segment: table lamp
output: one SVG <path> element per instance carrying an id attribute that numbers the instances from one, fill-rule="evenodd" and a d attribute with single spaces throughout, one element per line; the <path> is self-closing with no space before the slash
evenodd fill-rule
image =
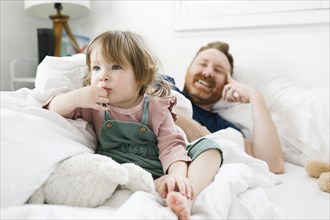
<path id="1" fill-rule="evenodd" d="M 24 0 L 24 7 L 27 13 L 34 16 L 42 18 L 50 18 L 53 22 L 54 44 L 54 56 L 61 56 L 62 32 L 64 28 L 76 52 L 80 52 L 79 46 L 69 26 L 68 21 L 69 17 L 74 18 L 81 17 L 88 13 L 91 7 L 89 0 L 78 1 L 74 0 L 46 0 L 42 1 L 36 0 Z"/>

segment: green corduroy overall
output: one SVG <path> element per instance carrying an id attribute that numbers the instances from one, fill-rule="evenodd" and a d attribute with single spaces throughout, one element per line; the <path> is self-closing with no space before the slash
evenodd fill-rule
<path id="1" fill-rule="evenodd" d="M 146 96 L 142 118 L 141 122 L 124 122 L 111 119 L 109 112 L 107 110 L 104 115 L 105 121 L 100 130 L 100 141 L 96 153 L 108 156 L 119 163 L 133 163 L 143 168 L 152 174 L 154 179 L 164 175 L 163 169 L 159 157 L 157 137 L 148 126 L 148 115 L 149 96 Z"/>

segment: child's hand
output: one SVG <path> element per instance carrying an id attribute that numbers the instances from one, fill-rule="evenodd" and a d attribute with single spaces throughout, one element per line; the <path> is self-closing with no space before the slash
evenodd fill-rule
<path id="1" fill-rule="evenodd" d="M 108 110 L 108 107 L 103 106 L 102 104 L 106 104 L 109 102 L 107 96 L 107 92 L 105 89 L 97 87 L 89 86 L 88 86 L 76 90 L 76 97 L 75 101 L 78 107 L 85 108 L 92 108 L 100 111 L 104 111 Z"/>
<path id="2" fill-rule="evenodd" d="M 195 190 L 193 185 L 188 178 L 184 177 L 186 176 L 169 174 L 169 175 L 164 176 L 164 179 L 160 185 L 159 189 L 158 187 L 158 192 L 163 198 L 167 198 L 166 197 L 169 192 L 176 191 L 180 192 L 183 195 L 192 200 L 195 196 Z"/>

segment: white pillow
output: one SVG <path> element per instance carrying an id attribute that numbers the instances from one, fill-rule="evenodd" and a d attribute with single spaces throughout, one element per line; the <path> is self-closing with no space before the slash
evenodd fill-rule
<path id="1" fill-rule="evenodd" d="M 48 91 L 54 89 L 61 88 L 65 88 L 71 90 L 82 86 L 82 79 L 87 72 L 86 58 L 85 54 L 77 54 L 73 56 L 64 57 L 60 57 L 46 56 L 44 60 L 40 63 L 37 69 L 37 72 L 35 86 L 39 91 Z"/>
<path id="2" fill-rule="evenodd" d="M 253 130 L 252 124 L 253 126 L 252 119 L 251 107 L 249 104 L 233 103 L 226 102 L 222 100 L 219 100 L 214 106 L 212 110 L 212 111 L 217 112 L 222 117 L 233 124 L 241 130 L 244 136 L 244 137 L 249 139 L 252 138 L 252 128 Z"/>
<path id="3" fill-rule="evenodd" d="M 38 66 L 37 70 L 34 93 L 36 93 L 35 98 L 41 103 L 45 103 L 51 96 L 62 93 L 70 91 L 74 89 L 82 87 L 82 79 L 87 73 L 86 57 L 85 54 L 76 54 L 76 55 L 65 57 L 60 57 L 46 56 L 42 62 Z"/>
<path id="4" fill-rule="evenodd" d="M 260 91 L 264 96 L 265 100 L 278 131 L 285 160 L 289 162 L 304 166 L 308 160 L 315 159 L 319 159 L 329 161 L 329 87 L 312 89 L 305 88 L 300 85 L 291 82 L 284 78 L 273 75 L 266 75 L 250 69 L 245 70 L 239 67 L 235 69 L 234 78 L 241 82 L 254 87 Z M 220 115 L 240 128 L 246 137 L 251 137 L 253 125 L 252 120 L 251 106 L 249 104 L 225 103 L 221 101 L 214 106 L 214 111 L 218 112 Z"/>
<path id="5" fill-rule="evenodd" d="M 308 160 L 317 159 L 329 161 L 329 88 L 305 89 L 297 87 L 292 87 L 278 92 L 284 93 L 273 102 L 271 113 L 279 134 L 284 149 L 285 157 L 293 162 L 304 166 Z M 289 158 L 293 152 L 293 147 L 298 150 L 295 154 L 295 158 Z M 301 157 L 297 157 L 300 153 Z"/>
<path id="6" fill-rule="evenodd" d="M 179 110 L 186 116 L 192 118 L 193 115 L 192 106 L 191 102 L 183 95 L 181 93 L 174 90 L 171 90 L 171 95 L 175 96 L 177 99 L 177 103 L 176 105 Z"/>

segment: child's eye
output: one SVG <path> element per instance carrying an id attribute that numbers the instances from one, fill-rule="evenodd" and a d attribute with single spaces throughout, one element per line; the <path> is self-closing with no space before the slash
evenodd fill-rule
<path id="1" fill-rule="evenodd" d="M 100 67 L 98 66 L 93 66 L 92 69 L 94 71 L 99 71 L 100 69 Z"/>
<path id="2" fill-rule="evenodd" d="M 113 71 L 114 70 L 118 70 L 122 69 L 121 66 L 120 66 L 116 64 L 112 66 Z"/>

